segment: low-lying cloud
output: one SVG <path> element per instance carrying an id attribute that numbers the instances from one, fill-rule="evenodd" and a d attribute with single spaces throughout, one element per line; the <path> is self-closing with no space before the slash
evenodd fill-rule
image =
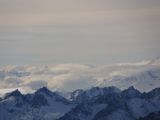
<path id="1" fill-rule="evenodd" d="M 145 61 L 137 63 L 131 63 L 119 64 L 103 66 L 93 66 L 81 64 L 60 64 L 45 66 L 32 66 L 28 65 L 24 66 L 10 66 L 2 67 L 0 70 L 0 88 L 1 90 L 6 89 L 14 89 L 18 88 L 22 90 L 23 92 L 27 92 L 34 91 L 44 86 L 46 86 L 52 90 L 65 91 L 65 92 L 72 91 L 76 89 L 87 89 L 94 86 L 108 86 L 112 85 L 117 86 L 123 89 L 129 86 L 133 85 L 142 90 L 146 89 L 141 87 L 141 81 L 146 88 L 147 89 L 149 89 L 150 88 L 146 86 L 151 86 L 152 89 L 156 84 L 156 86 L 160 86 L 160 79 L 159 81 L 160 75 L 160 65 L 158 61 L 157 63 L 157 60 L 153 62 L 149 61 Z M 152 81 L 154 78 L 155 82 Z M 149 85 L 152 83 L 154 85 Z"/>

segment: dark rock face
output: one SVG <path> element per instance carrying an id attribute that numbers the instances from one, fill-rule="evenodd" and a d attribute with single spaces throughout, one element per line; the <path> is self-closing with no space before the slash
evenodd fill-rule
<path id="1" fill-rule="evenodd" d="M 94 87 L 89 90 L 85 91 L 81 91 L 78 95 L 78 96 L 75 97 L 74 100 L 75 101 L 80 104 L 80 103 L 84 103 L 88 101 L 88 102 L 95 101 L 101 97 L 102 95 L 102 97 L 106 95 L 115 94 L 113 93 L 118 94 L 120 93 L 120 90 L 118 88 L 114 87 L 106 87 L 102 88 L 96 87 Z"/>
<path id="2" fill-rule="evenodd" d="M 16 117 L 12 119 L 15 120 L 20 116 L 23 118 L 23 116 L 26 117 L 24 120 L 31 120 L 36 119 L 49 120 L 43 116 L 43 113 L 47 114 L 47 113 L 53 114 L 52 109 L 56 114 L 55 108 L 60 107 L 56 110 L 64 111 L 62 110 L 67 106 L 73 105 L 67 112 L 63 113 L 63 115 L 56 118 L 58 120 L 115 120 L 159 120 L 159 116 L 160 112 L 155 112 L 160 110 L 160 88 L 157 88 L 147 93 L 142 93 L 137 90 L 133 87 L 129 87 L 128 89 L 122 91 L 114 87 L 105 87 L 103 88 L 95 87 L 88 90 L 78 90 L 71 93 L 72 98 L 70 101 L 63 97 L 59 94 L 57 92 L 53 92 L 49 90 L 45 87 L 38 89 L 35 93 L 25 95 L 21 94 L 20 91 L 16 90 L 12 92 L 5 95 L 5 97 L 0 99 L 0 115 L 4 114 L 2 118 L 5 120 L 9 120 L 13 117 Z M 8 117 L 9 115 L 13 115 L 12 117 Z M 46 107 L 48 109 L 42 109 Z M 52 105 L 52 108 L 49 107 Z"/>
<path id="3" fill-rule="evenodd" d="M 148 115 L 144 117 L 139 119 L 140 120 L 160 120 L 160 111 L 156 112 L 153 112 Z"/>
<path id="4" fill-rule="evenodd" d="M 90 106 L 85 103 L 86 104 L 80 104 L 78 105 L 74 108 L 68 113 L 65 115 L 66 116 L 59 119 L 60 120 L 81 120 L 76 116 L 81 116 L 85 117 L 91 115 L 92 111 L 90 107 Z"/>
<path id="5" fill-rule="evenodd" d="M 5 95 L 4 99 L 6 99 L 12 96 L 17 98 L 18 97 L 22 97 L 23 96 L 19 90 L 18 89 L 14 91 Z"/>
<path id="6" fill-rule="evenodd" d="M 31 106 L 35 108 L 40 108 L 38 107 L 49 105 L 47 100 L 43 95 L 39 94 L 35 94 L 35 95 L 32 100 L 31 102 Z"/>
<path id="7" fill-rule="evenodd" d="M 122 92 L 122 96 L 127 99 L 136 98 L 141 97 L 141 93 L 132 86 Z"/>
<path id="8" fill-rule="evenodd" d="M 93 88 L 88 91 L 85 91 L 78 95 L 75 100 L 77 100 L 77 103 L 79 103 L 76 107 L 69 112 L 64 115 L 64 116 L 59 119 L 62 120 L 70 120 L 68 119 L 82 120 L 81 117 L 76 117 L 78 116 L 82 116 L 84 120 L 85 117 L 88 120 L 113 120 L 107 117 L 110 116 L 114 113 L 118 114 L 117 110 L 122 110 L 125 116 L 121 117 L 122 119 L 123 120 L 125 119 L 128 120 L 137 120 L 137 117 L 136 117 L 134 112 L 136 111 L 135 109 L 141 113 L 145 112 L 144 113 L 144 115 L 148 113 L 150 113 L 145 105 L 149 104 L 148 107 L 150 104 L 154 112 L 158 108 L 160 111 L 160 107 L 155 106 L 152 98 L 154 98 L 160 95 L 160 93 L 159 89 L 155 89 L 147 93 L 142 93 L 137 90 L 133 87 L 131 85 L 131 87 L 123 91 L 121 91 L 113 87 L 105 88 Z M 91 106 L 98 105 L 101 104 L 108 105 L 102 109 L 96 113 L 95 113 L 93 118 L 92 119 L 88 119 L 91 114 L 92 114 L 94 110 Z M 134 104 L 133 106 L 131 102 L 129 105 L 129 101 L 135 101 L 133 100 L 137 100 L 137 103 L 134 103 L 136 107 L 134 109 Z M 116 120 L 121 120 L 117 118 Z M 160 103 L 160 99 L 158 102 Z M 136 108 L 138 105 L 138 109 Z M 133 108 L 130 107 L 132 106 Z"/>
<path id="9" fill-rule="evenodd" d="M 16 90 L 10 93 L 7 93 L 0 101 L 0 120 L 22 120 L 34 120 L 32 119 L 39 120 L 51 120 L 52 117 L 54 119 L 57 118 L 62 114 L 63 115 L 66 110 L 68 112 L 73 106 L 71 102 L 65 98 L 59 95 L 58 93 L 54 92 L 51 91 L 44 87 L 31 94 L 22 95 L 18 90 Z M 52 114 L 55 114 L 53 117 Z"/>
<path id="10" fill-rule="evenodd" d="M 1 100 L 5 99 L 9 99 L 7 98 L 13 97 L 14 98 L 15 106 L 17 107 L 21 107 L 26 104 L 27 104 L 27 100 L 24 95 L 22 95 L 20 91 L 18 89 L 10 93 L 7 93 L 3 99 Z"/>
<path id="11" fill-rule="evenodd" d="M 143 95 L 146 99 L 149 98 L 153 98 L 158 97 L 160 100 L 160 88 L 156 88 L 151 91 L 147 93 L 143 93 Z"/>
<path id="12" fill-rule="evenodd" d="M 35 94 L 42 94 L 40 93 L 45 94 L 48 96 L 52 97 L 53 95 L 53 91 L 52 93 L 49 89 L 48 91 L 48 88 L 45 87 L 38 89 Z"/>

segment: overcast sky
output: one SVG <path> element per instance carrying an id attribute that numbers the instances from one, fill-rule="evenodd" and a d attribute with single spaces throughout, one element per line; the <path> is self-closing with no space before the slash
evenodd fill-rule
<path id="1" fill-rule="evenodd" d="M 160 55 L 160 0 L 0 0 L 0 65 L 19 64 L 17 65 L 30 64 L 44 64 L 67 63 L 101 64 L 107 64 L 121 62 L 128 62 L 137 61 L 145 59 L 150 59 Z"/>

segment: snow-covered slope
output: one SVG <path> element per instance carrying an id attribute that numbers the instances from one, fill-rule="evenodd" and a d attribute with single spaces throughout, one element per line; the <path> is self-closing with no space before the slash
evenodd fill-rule
<path id="1" fill-rule="evenodd" d="M 74 107 L 74 103 L 73 105 L 72 103 L 61 96 L 60 97 L 57 93 L 49 91 L 46 87 L 40 89 L 33 94 L 22 95 L 18 90 L 16 90 L 12 92 L 5 95 L 0 102 L 0 120 L 53 120 L 63 115 L 73 107 Z"/>
<path id="2" fill-rule="evenodd" d="M 90 89 L 84 90 L 77 90 L 70 93 L 71 98 L 68 100 L 63 97 L 57 92 L 52 92 L 45 87 L 39 89 L 32 94 L 28 94 L 24 95 L 18 90 L 5 94 L 0 100 L 0 120 L 56 120 L 112 120 L 136 120 L 140 118 L 148 115 L 153 112 L 160 111 L 160 88 L 157 88 L 149 92 L 140 93 L 140 92 L 132 86 L 122 91 L 115 87 L 106 87 L 102 88 L 98 87 L 94 87 Z"/>
<path id="3" fill-rule="evenodd" d="M 77 106 L 67 113 L 62 117 L 58 120 L 136 120 L 147 115 L 152 112 L 159 111 L 160 109 L 160 90 L 159 88 L 155 89 L 150 92 L 146 93 L 142 93 L 137 90 L 133 87 L 133 86 L 123 91 L 121 91 L 114 87 L 100 88 L 93 88 L 89 90 L 83 92 L 78 95 L 76 100 L 78 104 Z"/>

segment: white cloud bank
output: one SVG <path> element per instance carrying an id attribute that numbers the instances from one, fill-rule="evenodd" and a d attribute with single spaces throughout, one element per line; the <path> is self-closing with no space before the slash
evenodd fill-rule
<path id="1" fill-rule="evenodd" d="M 44 86 L 48 87 L 52 90 L 67 91 L 71 91 L 77 89 L 85 89 L 89 88 L 93 86 L 108 86 L 113 85 L 123 89 L 132 85 L 141 90 L 144 91 L 152 89 L 155 87 L 160 87 L 160 59 L 158 58 L 159 59 L 149 61 L 145 61 L 137 63 L 128 63 L 118 64 L 103 66 L 92 66 L 81 64 L 60 64 L 45 66 L 32 66 L 28 65 L 24 66 L 9 66 L 1 67 L 0 70 L 0 92 L 2 93 L 7 90 L 12 90 L 17 88 L 21 89 L 24 93 L 33 91 Z"/>

